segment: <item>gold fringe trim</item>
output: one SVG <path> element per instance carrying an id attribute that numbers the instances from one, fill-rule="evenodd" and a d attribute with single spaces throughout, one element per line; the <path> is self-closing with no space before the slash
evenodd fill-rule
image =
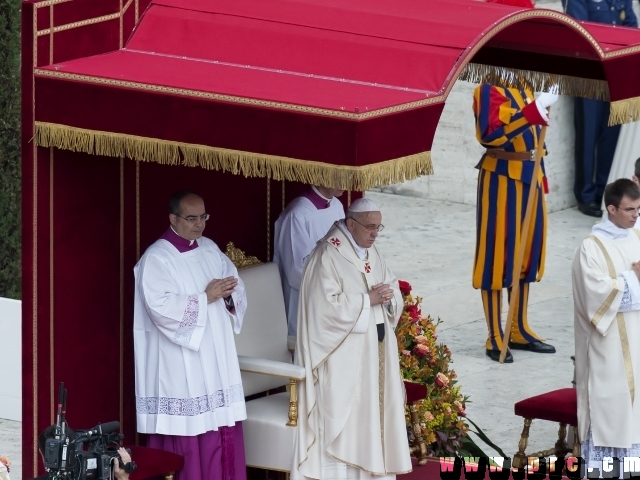
<path id="1" fill-rule="evenodd" d="M 178 142 L 110 132 L 99 131 L 43 122 L 35 122 L 35 141 L 38 146 L 49 147 L 104 156 L 129 158 L 134 160 L 155 162 L 167 165 L 197 166 L 210 170 L 217 170 L 247 177 L 258 177 L 300 182 L 347 190 L 364 191 L 375 187 L 404 182 L 421 176 L 433 174 L 431 155 L 429 151 L 360 167 L 334 165 L 326 163 Z"/>
<path id="2" fill-rule="evenodd" d="M 532 71 L 493 66 L 481 64 L 469 63 L 464 69 L 459 78 L 474 83 L 483 83 L 487 82 L 495 85 L 511 87 L 517 87 L 522 78 L 528 83 L 533 91 L 546 91 L 553 85 L 558 85 L 560 94 L 565 95 L 610 101 L 608 83 L 604 80 L 598 80 Z"/>
<path id="3" fill-rule="evenodd" d="M 609 125 L 617 125 L 636 121 L 640 120 L 640 97 L 635 97 L 633 98 L 611 102 L 611 107 L 609 121 Z"/>
<path id="4" fill-rule="evenodd" d="M 558 85 L 560 94 L 564 95 L 610 101 L 608 83 L 603 80 L 597 80 L 538 72 L 470 63 L 464 69 L 459 79 L 475 83 L 482 83 L 486 82 L 496 85 L 511 87 L 517 87 L 523 79 L 530 87 L 533 91 L 546 91 L 553 85 Z M 628 99 L 611 102 L 609 122 L 611 126 L 640 120 L 640 96 Z"/>

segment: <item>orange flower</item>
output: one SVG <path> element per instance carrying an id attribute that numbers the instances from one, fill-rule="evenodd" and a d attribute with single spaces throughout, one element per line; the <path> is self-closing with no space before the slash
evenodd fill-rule
<path id="1" fill-rule="evenodd" d="M 458 412 L 464 415 L 465 407 L 462 403 L 457 400 L 456 400 L 452 403 L 458 408 Z"/>
<path id="2" fill-rule="evenodd" d="M 429 411 L 425 411 L 423 415 L 425 421 L 430 422 L 434 419 L 434 418 L 433 414 Z"/>

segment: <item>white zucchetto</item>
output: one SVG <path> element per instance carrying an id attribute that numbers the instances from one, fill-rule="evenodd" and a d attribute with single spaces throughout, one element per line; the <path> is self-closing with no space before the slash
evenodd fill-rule
<path id="1" fill-rule="evenodd" d="M 348 212 L 356 213 L 363 212 L 369 212 L 380 211 L 380 209 L 374 201 L 370 199 L 364 197 L 354 201 L 348 208 Z"/>

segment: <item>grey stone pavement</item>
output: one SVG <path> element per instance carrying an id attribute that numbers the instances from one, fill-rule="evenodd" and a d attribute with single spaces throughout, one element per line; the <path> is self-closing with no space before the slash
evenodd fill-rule
<path id="1" fill-rule="evenodd" d="M 475 239 L 475 207 L 462 204 L 439 202 L 382 193 L 370 192 L 366 194 L 381 206 L 385 228 L 376 241 L 395 275 L 410 282 L 415 294 L 423 297 L 422 311 L 444 321 L 439 327 L 439 339 L 452 350 L 453 367 L 458 375 L 463 394 L 469 395 L 471 401 L 467 409 L 468 416 L 509 456 L 515 455 L 524 419 L 513 414 L 513 405 L 519 400 L 554 389 L 570 387 L 573 376 L 573 366 L 570 356 L 574 354 L 573 321 L 573 302 L 570 271 L 573 254 L 578 244 L 590 231 L 595 219 L 582 215 L 574 208 L 549 214 L 546 268 L 543 280 L 530 286 L 529 323 L 536 332 L 556 347 L 557 353 L 552 355 L 513 351 L 514 363 L 501 365 L 485 356 L 486 325 L 479 291 L 471 287 L 471 276 Z M 552 448 L 557 438 L 558 424 L 533 420 L 527 454 Z M 492 449 L 486 447 L 485 452 L 491 455 Z"/>
<path id="2" fill-rule="evenodd" d="M 9 474 L 12 480 L 20 480 L 22 477 L 21 450 L 21 422 L 13 421 L 4 419 L 0 419 L 0 455 L 9 457 L 12 463 Z"/>
<path id="3" fill-rule="evenodd" d="M 475 207 L 467 205 L 372 192 L 368 196 L 381 205 L 385 229 L 376 242 L 395 274 L 411 283 L 415 294 L 423 297 L 422 311 L 444 321 L 439 328 L 439 339 L 452 350 L 453 362 L 463 393 L 470 396 L 467 416 L 478 424 L 490 438 L 510 456 L 516 452 L 523 420 L 513 414 L 513 406 L 518 400 L 554 389 L 570 386 L 574 374 L 570 357 L 574 352 L 573 329 L 573 312 L 570 270 L 571 259 L 576 246 L 589 232 L 595 220 L 580 214 L 575 208 L 549 214 L 549 223 L 546 271 L 542 282 L 531 285 L 529 315 L 531 326 L 557 348 L 556 355 L 543 355 L 524 352 L 513 352 L 515 363 L 501 365 L 485 357 L 486 329 L 479 292 L 470 287 L 475 235 L 474 231 Z M 21 422 L 0 420 L 0 454 L 10 456 L 13 463 L 11 474 L 13 480 L 21 480 Z M 556 441 L 557 423 L 534 421 L 532 425 L 528 453 L 551 448 Z"/>

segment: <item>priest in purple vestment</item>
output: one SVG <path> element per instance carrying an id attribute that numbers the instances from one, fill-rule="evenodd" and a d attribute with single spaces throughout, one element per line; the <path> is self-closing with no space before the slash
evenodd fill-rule
<path id="1" fill-rule="evenodd" d="M 310 186 L 301 196 L 292 200 L 280 215 L 275 224 L 274 243 L 274 262 L 278 265 L 282 282 L 288 325 L 288 335 L 297 336 L 297 320 L 299 293 L 302 277 L 306 261 L 319 240 L 323 238 L 336 221 L 344 218 L 344 207 L 338 198 L 343 194 L 343 190 L 319 186 Z"/>
<path id="2" fill-rule="evenodd" d="M 233 264 L 214 242 L 202 235 L 208 218 L 202 197 L 191 191 L 182 191 L 171 197 L 169 204 L 169 228 L 143 255 L 134 270 L 136 282 L 134 320 L 136 407 L 138 432 L 148 434 L 148 446 L 177 453 L 185 456 L 185 467 L 177 475 L 178 480 L 219 479 L 224 480 L 243 480 L 247 477 L 241 423 L 246 417 L 245 402 L 233 334 L 240 331 L 247 304 L 244 286 Z"/>

